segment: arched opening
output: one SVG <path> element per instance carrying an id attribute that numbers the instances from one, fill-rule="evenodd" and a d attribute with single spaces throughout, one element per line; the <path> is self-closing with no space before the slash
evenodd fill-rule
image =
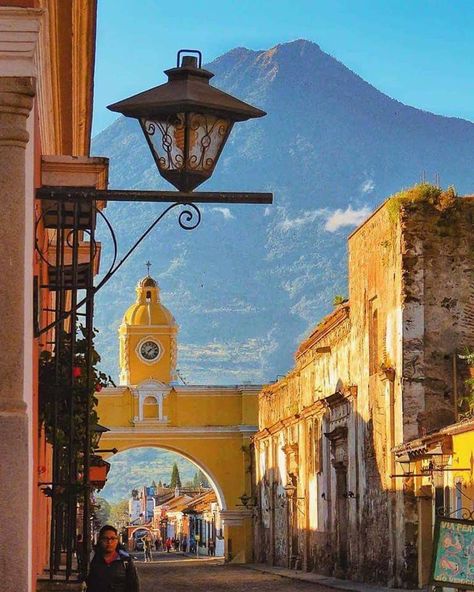
<path id="1" fill-rule="evenodd" d="M 193 552 L 197 555 L 209 555 L 224 556 L 224 528 L 221 513 L 225 508 L 225 502 L 221 487 L 203 464 L 182 451 L 161 446 L 130 446 L 108 459 L 111 465 L 107 483 L 100 495 L 113 506 L 118 503 L 122 503 L 122 514 L 120 520 L 109 520 L 122 532 L 122 539 L 132 552 L 141 552 L 145 550 L 147 540 L 151 539 L 153 552 L 170 552 L 166 541 L 171 541 L 173 551 Z M 151 402 L 144 401 L 144 408 L 153 408 L 156 401 L 150 396 Z M 153 417 L 145 413 L 145 418 Z"/>

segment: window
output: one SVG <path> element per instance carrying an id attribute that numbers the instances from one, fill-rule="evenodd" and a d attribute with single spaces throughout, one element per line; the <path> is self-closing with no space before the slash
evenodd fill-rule
<path id="1" fill-rule="evenodd" d="M 313 434 L 314 453 L 313 451 L 314 459 L 314 472 L 317 473 L 321 472 L 322 468 L 321 451 L 321 423 L 319 419 L 314 419 Z"/>
<path id="2" fill-rule="evenodd" d="M 308 468 L 309 472 L 315 474 L 321 472 L 321 421 L 317 418 L 312 418 L 308 421 L 307 428 L 307 444 Z"/>
<path id="3" fill-rule="evenodd" d="M 379 364 L 379 353 L 378 349 L 379 347 L 378 324 L 378 312 L 373 301 L 371 301 L 369 309 L 369 374 L 372 375 L 378 372 Z"/>
<path id="4" fill-rule="evenodd" d="M 155 397 L 149 396 L 144 399 L 143 404 L 143 419 L 158 419 L 158 414 L 159 408 L 158 403 Z"/>

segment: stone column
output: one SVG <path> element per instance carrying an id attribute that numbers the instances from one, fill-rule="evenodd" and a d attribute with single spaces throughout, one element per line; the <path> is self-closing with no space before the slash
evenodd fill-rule
<path id="1" fill-rule="evenodd" d="M 25 187 L 25 150 L 28 140 L 26 122 L 32 106 L 34 93 L 34 79 L 27 77 L 0 77 L 0 244 L 2 251 L 0 262 L 0 524 L 0 578 L 2 592 L 17 592 L 30 589 L 28 566 L 29 529 L 28 512 L 29 486 L 29 456 L 27 410 L 23 397 L 24 365 L 23 341 L 24 335 Z M 18 552 L 19 543 L 23 551 Z"/>
<path id="2" fill-rule="evenodd" d="M 241 510 L 231 510 L 221 511 L 220 514 L 224 530 L 226 561 L 234 563 L 251 563 L 253 556 L 253 515 L 252 510 L 246 509 Z"/>

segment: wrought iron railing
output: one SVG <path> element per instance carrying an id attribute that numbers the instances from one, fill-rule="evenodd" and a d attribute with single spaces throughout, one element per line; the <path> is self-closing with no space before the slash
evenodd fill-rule
<path id="1" fill-rule="evenodd" d="M 39 392 L 40 398 L 40 417 L 52 449 L 52 466 L 51 481 L 39 483 L 43 491 L 51 500 L 50 545 L 49 571 L 50 579 L 60 574 L 68 581 L 72 576 L 74 569 L 74 555 L 80 555 L 78 565 L 85 571 L 90 550 L 90 498 L 89 467 L 92 444 L 91 440 L 94 384 L 97 378 L 94 369 L 93 329 L 94 261 L 98 254 L 98 246 L 95 239 L 95 206 L 91 200 L 81 201 L 50 200 L 43 203 L 43 212 L 37 223 L 37 250 L 43 263 L 43 270 L 38 285 L 38 334 L 42 334 L 45 348 L 40 356 Z M 82 534 L 83 544 L 77 545 L 77 533 Z M 78 515 L 82 517 L 82 524 L 78 524 Z M 82 299 L 83 307 L 77 307 Z M 46 330 L 40 327 L 46 323 Z"/>

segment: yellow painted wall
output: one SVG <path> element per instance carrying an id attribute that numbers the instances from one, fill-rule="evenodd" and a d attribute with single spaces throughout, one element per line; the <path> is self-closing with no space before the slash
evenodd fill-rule
<path id="1" fill-rule="evenodd" d="M 160 333 L 152 328 L 142 328 L 128 327 L 129 339 L 130 361 L 130 384 L 137 384 L 150 378 L 155 378 L 166 383 L 170 382 L 171 378 L 171 369 L 169 352 L 171 348 L 171 337 L 170 333 Z M 147 336 L 154 337 L 154 341 L 158 341 L 164 352 L 160 359 L 154 364 L 146 364 L 141 361 L 137 352 L 137 347 L 142 340 L 146 340 Z"/>
<path id="2" fill-rule="evenodd" d="M 474 428 L 463 433 L 453 434 L 453 441 L 452 474 L 453 484 L 462 479 L 463 486 L 462 491 L 465 495 L 463 504 L 474 511 L 474 501 L 469 501 L 469 499 L 474 500 Z M 458 470 L 470 468 L 470 471 Z"/>
<path id="3" fill-rule="evenodd" d="M 240 562 L 250 561 L 252 556 L 252 539 L 248 511 L 242 508 L 240 496 L 251 493 L 249 446 L 251 437 L 258 429 L 258 393 L 261 386 L 199 386 L 177 385 L 172 380 L 176 364 L 176 343 L 177 325 L 172 315 L 160 302 L 158 285 L 148 275 L 137 284 L 137 300 L 126 312 L 119 330 L 121 376 L 122 386 L 104 389 L 96 395 L 98 400 L 97 411 L 100 423 L 111 430 L 102 436 L 100 448 L 122 451 L 138 447 L 157 447 L 177 452 L 193 462 L 206 474 L 215 487 L 223 518 L 225 540 L 231 540 L 232 554 L 227 559 Z M 136 351 L 141 340 L 149 339 L 160 344 L 163 349 L 160 359 L 150 365 Z M 141 416 L 139 399 L 148 400 L 148 390 L 163 404 L 162 416 L 150 417 L 153 409 L 158 410 L 159 405 L 143 405 Z"/>

